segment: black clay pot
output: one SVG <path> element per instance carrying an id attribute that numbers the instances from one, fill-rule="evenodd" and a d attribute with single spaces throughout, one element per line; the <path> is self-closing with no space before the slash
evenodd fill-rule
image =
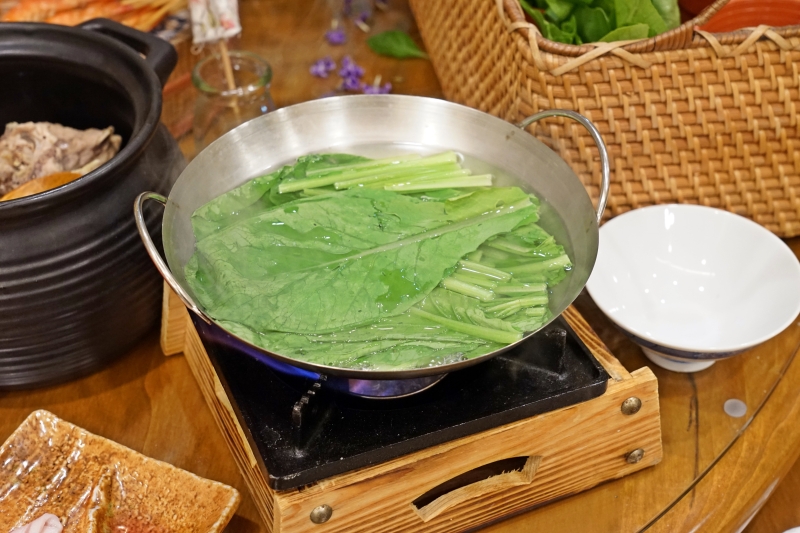
<path id="1" fill-rule="evenodd" d="M 39 24 L 0 24 L 0 129 L 8 122 L 49 121 L 76 128 L 113 126 L 123 139 L 122 149 L 112 160 L 82 178 L 55 189 L 29 197 L 0 203 L 0 390 L 57 383 L 91 372 L 129 349 L 159 321 L 162 280 L 151 263 L 140 240 L 130 211 L 136 195 L 145 190 L 169 191 L 185 164 L 177 144 L 160 122 L 162 85 L 176 64 L 177 55 L 171 45 L 159 39 L 100 18 L 76 28 Z M 153 234 L 160 234 L 159 212 L 148 213 L 147 224 Z"/>

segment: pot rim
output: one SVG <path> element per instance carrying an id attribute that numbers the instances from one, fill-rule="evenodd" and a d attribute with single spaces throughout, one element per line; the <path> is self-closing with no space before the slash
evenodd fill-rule
<path id="1" fill-rule="evenodd" d="M 116 155 L 96 169 L 79 178 L 58 187 L 32 195 L 0 202 L 0 216 L 29 215 L 31 208 L 44 208 L 72 199 L 80 194 L 82 189 L 103 181 L 132 164 L 133 160 L 149 145 L 160 122 L 162 103 L 162 86 L 156 74 L 139 53 L 129 46 L 118 40 L 101 33 L 77 27 L 70 27 L 44 23 L 12 22 L 0 25 L 0 40 L 5 32 L 16 32 L 19 37 L 28 40 L 40 39 L 49 41 L 65 36 L 81 39 L 96 52 L 103 49 L 105 55 L 116 54 L 117 63 L 120 55 L 129 66 L 135 66 L 140 71 L 135 74 L 142 84 L 142 91 L 149 100 L 145 116 L 138 125 L 135 119 L 129 140 Z M 54 57 L 46 52 L 33 53 L 29 50 L 11 50 L 9 54 L 0 48 L 0 61 L 8 57 L 15 59 L 32 56 L 37 58 L 44 57 L 63 63 L 69 63 L 67 59 Z M 128 87 L 120 85 L 126 96 L 130 94 Z M 82 64 L 81 59 L 75 58 L 71 63 Z"/>

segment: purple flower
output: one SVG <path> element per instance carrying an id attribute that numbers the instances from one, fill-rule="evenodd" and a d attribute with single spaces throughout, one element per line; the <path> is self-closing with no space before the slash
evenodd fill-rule
<path id="1" fill-rule="evenodd" d="M 336 69 L 336 65 L 337 66 L 335 62 L 330 56 L 327 56 L 319 60 L 324 66 L 325 70 L 329 72 L 330 72 Z"/>
<path id="2" fill-rule="evenodd" d="M 391 83 L 387 82 L 383 86 L 377 85 L 370 85 L 363 82 L 361 88 L 364 94 L 388 94 L 392 89 Z"/>
<path id="3" fill-rule="evenodd" d="M 342 89 L 346 91 L 359 91 L 361 88 L 361 84 L 360 80 L 356 77 L 345 77 L 342 82 Z"/>
<path id="4" fill-rule="evenodd" d="M 347 16 L 351 15 L 352 9 L 352 4 L 353 0 L 344 0 L 343 5 L 343 14 Z"/>
<path id="5" fill-rule="evenodd" d="M 329 44 L 334 45 L 340 45 L 344 44 L 346 39 L 344 30 L 340 28 L 328 30 L 325 34 L 325 38 Z"/>
<path id="6" fill-rule="evenodd" d="M 339 75 L 343 78 L 359 78 L 363 77 L 364 73 L 364 69 L 356 64 L 349 56 L 345 56 L 342 61 L 342 67 L 339 71 Z"/>
<path id="7" fill-rule="evenodd" d="M 370 32 L 370 28 L 367 23 L 371 16 L 371 12 L 364 10 L 366 11 L 361 11 L 359 15 L 354 20 L 354 24 L 360 29 L 366 33 Z"/>
<path id="8" fill-rule="evenodd" d="M 310 67 L 309 71 L 313 76 L 323 78 L 327 78 L 330 72 L 336 69 L 336 63 L 330 57 L 326 57 L 318 60 Z"/>

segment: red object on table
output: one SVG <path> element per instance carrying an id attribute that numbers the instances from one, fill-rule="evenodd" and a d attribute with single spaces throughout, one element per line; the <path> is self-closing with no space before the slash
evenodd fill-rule
<path id="1" fill-rule="evenodd" d="M 680 8 L 685 11 L 694 16 L 698 15 L 701 12 L 707 7 L 713 3 L 713 0 L 680 0 L 679 3 Z"/>
<path id="2" fill-rule="evenodd" d="M 704 25 L 699 28 L 705 31 L 719 33 L 733 31 L 748 27 L 755 27 L 762 24 L 774 27 L 782 27 L 800 24 L 800 0 L 731 0 Z M 687 3 L 703 3 L 698 1 Z"/>

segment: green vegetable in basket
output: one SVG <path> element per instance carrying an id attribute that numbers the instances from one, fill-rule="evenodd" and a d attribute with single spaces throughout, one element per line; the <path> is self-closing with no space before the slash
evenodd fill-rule
<path id="1" fill-rule="evenodd" d="M 520 0 L 522 7 L 539 28 L 545 38 L 567 44 L 581 44 L 589 42 L 611 42 L 623 40 L 635 40 L 653 36 L 663 33 L 680 25 L 680 15 L 677 0 Z"/>
<path id="2" fill-rule="evenodd" d="M 538 223 L 539 200 L 516 187 L 492 187 L 492 175 L 472 176 L 453 152 L 424 157 L 414 154 L 373 161 L 343 154 L 309 155 L 266 176 L 258 177 L 198 208 L 191 217 L 197 246 L 183 273 L 193 293 L 208 314 L 230 331 L 256 345 L 303 361 L 340 367 L 384 369 L 416 368 L 479 356 L 521 339 L 525 332 L 538 330 L 552 315 L 548 307 L 550 288 L 564 279 L 572 265 L 563 248 Z"/>

